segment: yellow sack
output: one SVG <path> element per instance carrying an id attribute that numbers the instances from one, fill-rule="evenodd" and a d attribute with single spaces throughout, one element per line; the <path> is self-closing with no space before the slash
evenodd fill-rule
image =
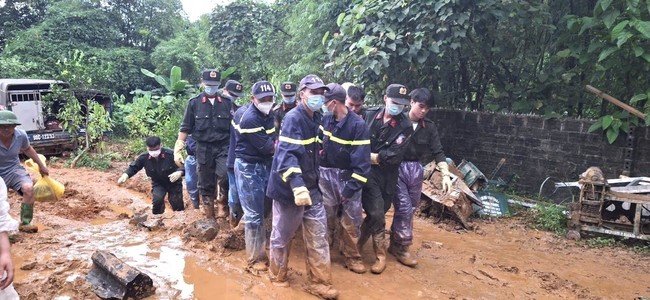
<path id="1" fill-rule="evenodd" d="M 62 198 L 65 191 L 64 185 L 51 178 L 48 176 L 44 176 L 37 180 L 37 181 L 33 188 L 34 197 L 36 201 L 54 201 L 58 200 Z"/>
<path id="2" fill-rule="evenodd" d="M 36 178 L 40 179 L 41 178 L 39 166 L 31 159 L 27 159 L 24 163 L 25 168 L 36 176 Z M 46 165 L 46 157 L 40 154 L 38 154 L 38 156 L 42 162 Z"/>

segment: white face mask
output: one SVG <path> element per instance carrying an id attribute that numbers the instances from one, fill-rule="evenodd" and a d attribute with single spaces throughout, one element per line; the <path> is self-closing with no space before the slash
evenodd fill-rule
<path id="1" fill-rule="evenodd" d="M 268 115 L 270 112 L 272 108 L 273 104 L 273 102 L 260 102 L 262 103 L 257 103 L 256 106 L 263 114 Z"/>
<path id="2" fill-rule="evenodd" d="M 149 155 L 152 157 L 157 158 L 161 153 L 161 149 L 157 149 L 159 150 L 152 151 L 148 151 Z"/>

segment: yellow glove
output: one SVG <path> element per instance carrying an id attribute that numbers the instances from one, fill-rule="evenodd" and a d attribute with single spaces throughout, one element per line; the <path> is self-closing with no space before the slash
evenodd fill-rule
<path id="1" fill-rule="evenodd" d="M 184 162 L 184 160 L 181 153 L 185 147 L 185 141 L 179 139 L 175 142 L 174 149 L 174 158 L 175 164 L 179 167 L 183 166 Z"/>
<path id="2" fill-rule="evenodd" d="M 117 182 L 118 184 L 122 184 L 129 178 L 128 174 L 124 173 L 119 177 L 119 178 Z"/>
<path id="3" fill-rule="evenodd" d="M 442 183 L 442 188 L 444 193 L 446 194 L 450 193 L 453 187 L 452 181 L 451 181 L 449 169 L 448 164 L 444 161 L 437 163 L 437 166 L 443 176 Z"/>
<path id="4" fill-rule="evenodd" d="M 302 186 L 303 187 L 298 187 L 293 189 L 294 199 L 295 197 L 294 201 L 297 206 L 310 206 L 312 203 L 310 196 L 309 190 L 306 187 Z"/>
<path id="5" fill-rule="evenodd" d="M 168 176 L 170 181 L 170 182 L 174 183 L 175 182 L 182 177 L 182 171 L 176 171 L 174 172 Z"/>
<path id="6" fill-rule="evenodd" d="M 374 165 L 379 165 L 379 154 L 377 153 L 371 153 L 370 156 L 371 164 Z"/>

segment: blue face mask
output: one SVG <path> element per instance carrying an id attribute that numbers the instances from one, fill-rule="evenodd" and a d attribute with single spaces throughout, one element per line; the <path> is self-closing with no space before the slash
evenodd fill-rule
<path id="1" fill-rule="evenodd" d="M 390 115 L 395 116 L 399 115 L 403 110 L 405 106 L 403 105 L 394 104 L 390 103 L 392 104 L 387 104 L 387 111 Z"/>
<path id="2" fill-rule="evenodd" d="M 218 86 L 205 86 L 204 92 L 208 95 L 211 96 L 215 95 L 218 91 Z"/>
<path id="3" fill-rule="evenodd" d="M 287 104 L 291 104 L 295 103 L 296 98 L 294 97 L 296 96 L 291 96 L 293 97 L 289 97 L 283 98 L 283 102 Z"/>
<path id="4" fill-rule="evenodd" d="M 324 102 L 324 96 L 322 95 L 311 95 L 313 96 L 309 96 L 306 102 L 309 109 L 314 112 L 321 110 L 323 106 Z"/>

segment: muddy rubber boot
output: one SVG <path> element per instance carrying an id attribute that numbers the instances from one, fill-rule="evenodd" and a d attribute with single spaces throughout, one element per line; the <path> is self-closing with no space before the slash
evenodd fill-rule
<path id="1" fill-rule="evenodd" d="M 211 219 L 214 220 L 215 218 L 215 209 L 213 204 L 203 204 L 204 214 L 207 219 Z"/>
<path id="2" fill-rule="evenodd" d="M 367 272 L 367 270 L 361 259 L 346 258 L 345 261 L 345 267 L 351 271 L 355 273 L 362 274 L 366 272 Z"/>
<path id="3" fill-rule="evenodd" d="M 320 284 L 311 284 L 308 289 L 308 292 L 314 295 L 324 299 L 337 299 L 339 294 L 339 292 L 330 285 Z"/>
<path id="4" fill-rule="evenodd" d="M 21 209 L 20 213 L 21 223 L 19 227 L 19 231 L 27 233 L 36 233 L 38 230 L 37 226 L 31 224 L 31 222 L 33 218 L 33 210 L 34 206 L 33 204 L 21 203 Z"/>
<path id="5" fill-rule="evenodd" d="M 385 234 L 382 230 L 382 232 L 373 234 L 372 238 L 373 242 L 373 246 L 375 253 L 376 257 L 376 261 L 371 268 L 371 272 L 375 274 L 381 274 L 385 270 L 386 266 L 386 241 Z"/>
<path id="6" fill-rule="evenodd" d="M 398 244 L 391 243 L 388 249 L 388 252 L 394 256 L 399 262 L 406 266 L 411 267 L 415 267 L 418 263 L 416 259 L 408 252 L 408 246 L 396 245 Z"/>
<path id="7" fill-rule="evenodd" d="M 227 218 L 230 214 L 229 213 L 229 207 L 225 198 L 226 197 L 220 197 L 216 199 L 217 209 L 217 218 L 223 219 Z"/>

